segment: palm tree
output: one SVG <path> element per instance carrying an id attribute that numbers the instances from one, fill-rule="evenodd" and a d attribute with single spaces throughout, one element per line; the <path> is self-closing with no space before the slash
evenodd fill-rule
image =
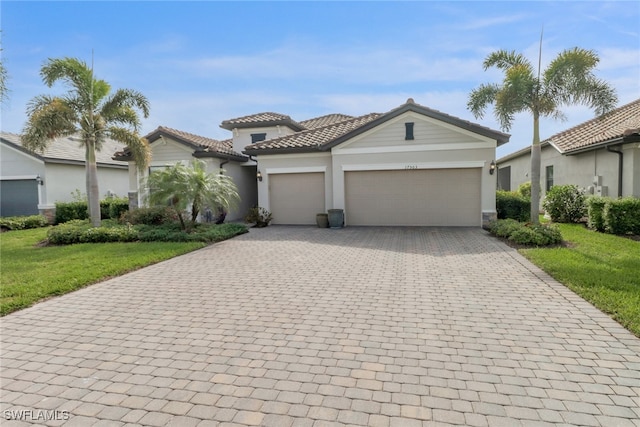
<path id="1" fill-rule="evenodd" d="M 195 223 L 200 212 L 206 208 L 227 210 L 235 207 L 240 200 L 236 186 L 230 177 L 221 173 L 207 173 L 206 168 L 206 163 L 200 160 L 194 160 L 188 166 L 180 163 L 162 170 L 152 172 L 147 179 L 148 198 L 149 204 L 170 206 L 176 211 L 183 230 L 187 228 L 183 215 L 184 211 L 191 205 L 191 226 Z"/>
<path id="2" fill-rule="evenodd" d="M 119 89 L 110 96 L 110 85 L 105 81 L 94 78 L 93 70 L 83 61 L 74 58 L 48 59 L 41 69 L 41 76 L 48 87 L 52 87 L 56 82 L 61 81 L 69 87 L 69 91 L 63 96 L 40 95 L 31 100 L 27 108 L 28 119 L 22 134 L 22 141 L 25 148 L 35 151 L 43 151 L 56 137 L 77 135 L 85 148 L 86 190 L 88 199 L 89 215 L 93 226 L 100 226 L 99 189 L 97 175 L 96 152 L 100 151 L 104 141 L 107 137 L 129 146 L 138 167 L 143 168 L 148 164 L 150 153 L 148 142 L 139 136 L 140 120 L 138 116 L 138 109 L 146 119 L 149 114 L 149 102 L 140 92 L 127 89 Z"/>
<path id="3" fill-rule="evenodd" d="M 501 84 L 483 84 L 471 92 L 467 106 L 476 118 L 483 118 L 486 107 L 490 104 L 494 104 L 494 113 L 502 129 L 506 131 L 510 129 L 516 113 L 529 112 L 533 117 L 533 139 L 531 153 L 531 222 L 539 223 L 541 148 L 539 126 L 540 117 L 550 117 L 558 119 L 566 119 L 560 107 L 575 104 L 585 105 L 596 111 L 596 115 L 602 115 L 613 109 L 617 102 L 617 97 L 613 88 L 604 81 L 595 77 L 593 71 L 600 59 L 594 51 L 575 47 L 560 53 L 541 74 L 539 62 L 537 74 L 533 66 L 524 56 L 513 51 L 499 50 L 488 55 L 483 64 L 485 71 L 493 66 L 504 71 L 504 78 Z"/>

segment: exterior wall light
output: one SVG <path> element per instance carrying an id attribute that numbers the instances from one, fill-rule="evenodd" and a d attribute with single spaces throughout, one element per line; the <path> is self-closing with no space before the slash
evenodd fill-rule
<path id="1" fill-rule="evenodd" d="M 260 171 L 261 170 L 258 170 L 256 176 L 257 180 L 261 182 L 263 179 L 262 175 Z"/>
<path id="2" fill-rule="evenodd" d="M 496 169 L 496 165 L 495 160 L 492 160 L 491 164 L 490 162 L 489 171 L 490 175 L 493 175 Z"/>
<path id="3" fill-rule="evenodd" d="M 36 179 L 36 181 L 40 186 L 44 185 L 44 181 L 40 175 L 38 174 L 35 179 Z"/>

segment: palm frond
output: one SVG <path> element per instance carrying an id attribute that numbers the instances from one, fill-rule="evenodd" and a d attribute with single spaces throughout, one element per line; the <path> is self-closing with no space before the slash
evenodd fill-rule
<path id="1" fill-rule="evenodd" d="M 534 72 L 534 69 L 529 60 L 521 54 L 514 51 L 499 50 L 488 55 L 483 64 L 485 71 L 492 67 L 495 67 L 502 70 L 506 70 L 515 66 L 522 66 L 528 68 L 533 76 Z"/>
<path id="2" fill-rule="evenodd" d="M 105 133 L 113 139 L 126 145 L 131 153 L 132 157 L 136 162 L 138 168 L 143 169 L 147 167 L 151 158 L 151 150 L 148 141 L 144 138 L 140 137 L 137 133 L 133 132 L 128 129 L 115 126 L 109 126 Z"/>
<path id="3" fill-rule="evenodd" d="M 484 117 L 484 112 L 489 105 L 493 104 L 500 89 L 498 85 L 494 84 L 483 84 L 471 92 L 467 104 L 467 108 L 475 117 L 480 119 Z"/>
<path id="4" fill-rule="evenodd" d="M 101 114 L 106 118 L 110 119 L 119 115 L 124 108 L 135 110 L 136 109 L 142 112 L 144 118 L 148 117 L 150 108 L 148 99 L 141 93 L 137 91 L 129 89 L 118 89 L 113 95 L 106 99 L 101 109 Z"/>
<path id="5" fill-rule="evenodd" d="M 63 99 L 44 96 L 40 96 L 33 99 L 28 105 L 29 118 L 22 132 L 21 139 L 24 147 L 29 150 L 43 152 L 46 148 L 49 142 L 56 137 L 74 134 L 77 130 L 75 125 L 77 118 L 75 111 L 66 104 Z"/>

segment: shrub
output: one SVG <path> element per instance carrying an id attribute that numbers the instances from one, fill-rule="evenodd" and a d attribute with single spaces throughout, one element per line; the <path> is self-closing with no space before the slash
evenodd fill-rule
<path id="1" fill-rule="evenodd" d="M 72 202 L 58 202 L 55 204 L 56 208 L 55 215 L 55 223 L 58 224 L 65 223 L 74 220 L 83 220 L 89 218 L 88 210 L 88 206 L 86 201 L 76 201 Z"/>
<path id="2" fill-rule="evenodd" d="M 635 234 L 640 235 L 640 198 L 627 197 L 615 200 L 611 199 L 606 201 L 603 211 L 603 221 L 605 230 L 609 233 L 620 235 L 629 234 Z"/>
<path id="3" fill-rule="evenodd" d="M 72 220 L 56 226 L 50 229 L 47 235 L 49 242 L 53 244 L 95 243 L 114 242 L 128 242 L 138 240 L 138 231 L 134 229 L 131 225 L 106 225 L 99 227 L 92 227 L 88 220 Z"/>
<path id="4" fill-rule="evenodd" d="M 529 200 L 531 199 L 531 182 L 529 181 L 530 182 L 526 182 L 519 185 L 517 192 L 519 194 L 523 197 Z"/>
<path id="5" fill-rule="evenodd" d="M 126 198 L 109 198 L 101 201 L 101 213 L 102 219 L 119 219 L 123 214 L 129 210 L 129 200 Z"/>
<path id="6" fill-rule="evenodd" d="M 557 186 L 553 186 L 547 193 L 542 206 L 554 222 L 567 223 L 578 222 L 584 217 L 585 211 L 585 197 L 583 192 L 575 185 L 561 185 Z"/>
<path id="7" fill-rule="evenodd" d="M 70 244 L 79 243 L 83 232 L 92 227 L 87 220 L 71 220 L 51 228 L 47 233 L 47 237 L 50 243 L 57 244 Z"/>
<path id="8" fill-rule="evenodd" d="M 245 223 L 255 223 L 256 227 L 264 227 L 268 226 L 272 219 L 272 215 L 269 211 L 262 207 L 255 207 L 250 209 L 248 213 L 245 217 Z"/>
<path id="9" fill-rule="evenodd" d="M 530 200 L 515 192 L 501 191 L 496 191 L 496 207 L 498 219 L 513 219 L 519 221 L 527 221 L 530 216 L 530 210 L 531 204 Z"/>
<path id="10" fill-rule="evenodd" d="M 139 224 L 148 225 L 161 225 L 177 221 L 177 216 L 173 208 L 162 206 L 156 206 L 154 207 L 143 207 L 124 212 L 119 218 L 121 223 Z"/>
<path id="11" fill-rule="evenodd" d="M 48 221 L 45 216 L 41 215 L 33 215 L 29 216 L 22 216 L 6 217 L 0 218 L 0 228 L 8 230 L 18 230 L 45 227 L 49 225 Z"/>
<path id="12" fill-rule="evenodd" d="M 499 220 L 491 224 L 490 232 L 496 236 L 505 238 L 517 244 L 535 246 L 546 246 L 560 243 L 562 239 L 561 233 L 557 226 L 553 225 L 529 224 L 521 223 L 511 219 Z"/>
<path id="13" fill-rule="evenodd" d="M 601 232 L 605 232 L 604 217 L 604 209 L 608 199 L 604 197 L 596 196 L 591 196 L 586 198 L 587 214 L 587 224 L 589 228 Z"/>

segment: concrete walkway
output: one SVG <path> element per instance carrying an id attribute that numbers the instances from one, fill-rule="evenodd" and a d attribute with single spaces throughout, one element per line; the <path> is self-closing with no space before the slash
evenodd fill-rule
<path id="1" fill-rule="evenodd" d="M 357 425 L 406 427 L 448 425 L 487 426 L 569 425 L 590 426 L 640 426 L 640 340 L 497 240 L 478 229 L 426 228 L 349 228 L 341 230 L 278 226 L 253 230 L 248 234 L 45 302 L 2 318 L 1 349 L 2 426 L 42 424 L 76 426 L 213 426 L 217 425 L 308 426 Z"/>

